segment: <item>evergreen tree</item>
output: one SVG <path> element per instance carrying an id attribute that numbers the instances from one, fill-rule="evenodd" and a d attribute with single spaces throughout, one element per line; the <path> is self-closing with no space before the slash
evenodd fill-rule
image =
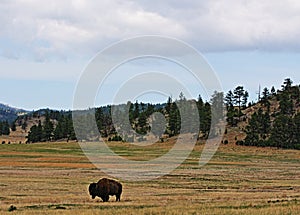
<path id="1" fill-rule="evenodd" d="M 275 118 L 275 120 L 272 131 L 271 130 L 271 135 L 270 140 L 272 144 L 272 146 L 274 146 L 278 148 L 292 148 L 293 143 L 292 138 L 292 132 L 293 132 L 291 128 L 293 128 L 293 121 L 289 116 L 282 114 Z"/>
<path id="2" fill-rule="evenodd" d="M 286 78 L 284 81 L 282 86 L 281 86 L 283 91 L 289 91 L 291 89 L 293 82 L 290 78 Z"/>
<path id="3" fill-rule="evenodd" d="M 172 98 L 170 97 L 168 97 L 167 103 L 165 109 L 167 114 L 169 115 L 170 113 L 172 102 Z"/>
<path id="4" fill-rule="evenodd" d="M 211 122 L 211 106 L 207 101 L 204 105 L 204 116 L 202 120 L 200 122 L 200 129 L 202 133 L 203 133 L 205 138 L 207 138 L 210 132 Z"/>
<path id="5" fill-rule="evenodd" d="M 53 135 L 54 126 L 52 122 L 50 120 L 50 116 L 48 111 L 46 111 L 45 116 L 45 121 L 43 127 L 43 136 L 42 140 L 46 141 L 50 141 Z"/>
<path id="6" fill-rule="evenodd" d="M 266 108 L 267 106 L 268 112 L 270 108 L 270 103 L 269 101 L 270 95 L 269 91 L 267 87 L 266 86 L 263 90 L 262 95 L 261 102 Z"/>
<path id="7" fill-rule="evenodd" d="M 247 100 L 249 96 L 248 92 L 244 90 L 244 87 L 242 86 L 237 86 L 234 90 L 233 92 L 235 101 L 235 104 L 238 105 L 238 112 L 239 122 L 242 115 L 242 112 L 241 111 L 243 106 L 245 108 L 246 103 L 247 105 Z"/>
<path id="8" fill-rule="evenodd" d="M 211 117 L 212 115 L 211 127 L 214 135 L 217 135 L 219 131 L 218 127 L 218 123 L 222 122 L 224 119 L 224 96 L 223 92 L 218 92 L 216 90 L 212 96 L 210 103 L 211 103 Z"/>
<path id="9" fill-rule="evenodd" d="M 294 124 L 292 131 L 293 135 L 293 141 L 292 139 L 293 148 L 298 149 L 300 149 L 300 131 L 299 133 L 300 129 L 300 113 L 296 114 L 293 120 L 293 124 Z"/>
<path id="10" fill-rule="evenodd" d="M 171 106 L 169 117 L 169 121 L 168 125 L 169 135 L 170 137 L 175 135 L 179 134 L 181 122 L 180 115 L 179 111 L 177 107 L 176 102 L 173 102 Z"/>
<path id="11" fill-rule="evenodd" d="M 12 122 L 11 126 L 11 130 L 14 131 L 16 131 L 16 122 Z"/>
<path id="12" fill-rule="evenodd" d="M 281 115 L 282 114 L 290 115 L 293 114 L 294 111 L 293 106 L 293 102 L 291 98 L 290 99 L 290 95 L 289 93 L 285 91 L 286 92 L 281 93 L 279 97 L 280 111 Z"/>
<path id="13" fill-rule="evenodd" d="M 271 123 L 269 114 L 268 110 L 265 114 L 261 108 L 259 110 L 252 115 L 250 120 L 248 126 L 246 126 L 246 132 L 245 145 L 254 146 L 266 146 L 268 145 L 267 140 L 268 139 L 271 127 Z"/>
<path id="14" fill-rule="evenodd" d="M 8 121 L 3 121 L 1 122 L 0 120 L 0 135 L 9 135 L 10 133 L 10 127 Z"/>
<path id="15" fill-rule="evenodd" d="M 271 95 L 274 96 L 276 95 L 276 91 L 274 86 L 272 86 L 271 91 Z"/>
<path id="16" fill-rule="evenodd" d="M 237 124 L 237 120 L 235 120 L 235 117 L 239 116 L 237 111 L 234 107 L 235 101 L 235 97 L 231 90 L 226 94 L 225 100 L 224 98 L 227 112 L 227 121 L 230 126 L 236 126 Z"/>
<path id="17" fill-rule="evenodd" d="M 31 127 L 27 137 L 27 141 L 30 143 L 41 142 L 42 140 L 43 133 L 43 129 L 41 123 L 41 121 L 39 121 L 38 125 L 34 125 Z"/>
<path id="18" fill-rule="evenodd" d="M 103 124 L 104 116 L 103 111 L 101 107 L 95 109 L 95 114 L 96 122 L 99 132 L 100 130 L 100 133 L 103 128 Z"/>

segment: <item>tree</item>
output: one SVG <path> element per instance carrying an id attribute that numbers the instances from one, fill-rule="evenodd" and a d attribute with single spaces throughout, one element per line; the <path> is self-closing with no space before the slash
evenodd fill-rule
<path id="1" fill-rule="evenodd" d="M 252 115 L 248 125 L 246 127 L 246 132 L 245 145 L 254 146 L 267 146 L 266 142 L 268 138 L 271 127 L 271 122 L 268 110 L 265 114 L 261 108 L 259 110 Z"/>
<path id="2" fill-rule="evenodd" d="M 225 119 L 224 116 L 224 96 L 223 92 L 219 92 L 215 91 L 210 101 L 211 105 L 211 126 L 211 130 L 213 135 L 217 135 L 219 132 L 218 124 L 224 120 Z"/>
<path id="3" fill-rule="evenodd" d="M 45 116 L 45 121 L 43 127 L 43 136 L 42 140 L 49 141 L 50 141 L 53 135 L 54 126 L 52 122 L 51 123 L 49 113 L 50 112 L 46 111 Z"/>
<path id="4" fill-rule="evenodd" d="M 145 112 L 143 112 L 139 115 L 138 122 L 138 131 L 139 133 L 144 135 L 145 134 L 148 132 L 146 131 L 150 128 L 147 125 L 147 118 Z"/>
<path id="5" fill-rule="evenodd" d="M 230 89 L 226 95 L 225 99 L 224 99 L 225 101 L 225 103 L 226 105 L 228 111 L 229 109 L 234 107 L 234 95 Z"/>
<path id="6" fill-rule="evenodd" d="M 242 106 L 244 110 L 247 106 L 247 105 L 249 94 L 247 91 L 245 91 L 243 96 L 242 99 Z"/>
<path id="7" fill-rule="evenodd" d="M 227 120 L 228 124 L 232 126 L 236 125 L 235 121 L 234 120 L 235 116 L 237 115 L 236 111 L 234 107 L 234 104 L 235 100 L 234 95 L 230 89 L 226 95 L 225 100 L 224 98 L 227 111 Z"/>
<path id="8" fill-rule="evenodd" d="M 21 128 L 23 129 L 21 130 L 26 130 L 27 126 L 27 124 L 25 120 L 22 124 Z"/>
<path id="9" fill-rule="evenodd" d="M 165 111 L 168 116 L 170 113 L 172 102 L 173 102 L 171 97 L 169 96 L 165 107 Z"/>
<path id="10" fill-rule="evenodd" d="M 179 134 L 181 122 L 180 115 L 178 108 L 175 102 L 173 102 L 171 106 L 169 117 L 168 127 L 169 135 L 170 137 L 175 135 Z"/>
<path id="11" fill-rule="evenodd" d="M 293 123 L 292 119 L 289 116 L 282 114 L 275 119 L 272 131 L 271 130 L 271 135 L 270 140 L 272 144 L 272 146 L 274 146 L 278 148 L 291 148 L 292 146 L 292 131 Z"/>
<path id="12" fill-rule="evenodd" d="M 280 113 L 283 114 L 289 115 L 293 114 L 294 111 L 293 106 L 293 102 L 291 98 L 289 93 L 287 92 L 282 92 L 284 93 L 280 94 L 279 99 L 280 109 Z"/>
<path id="13" fill-rule="evenodd" d="M 16 131 L 16 123 L 14 122 L 12 122 L 11 126 L 11 130 L 14 131 Z"/>
<path id="14" fill-rule="evenodd" d="M 286 78 L 284 81 L 282 86 L 281 86 L 283 91 L 289 91 L 287 90 L 291 89 L 293 82 L 290 78 Z"/>
<path id="15" fill-rule="evenodd" d="M 270 105 L 269 99 L 270 95 L 269 91 L 267 87 L 266 86 L 263 90 L 262 94 L 261 103 L 268 108 L 269 111 Z"/>
<path id="16" fill-rule="evenodd" d="M 234 90 L 233 95 L 234 93 L 234 100 L 236 105 L 238 105 L 238 114 L 239 120 L 240 122 L 240 118 L 242 114 L 241 109 L 242 105 L 243 107 L 247 104 L 247 100 L 249 96 L 248 92 L 244 90 L 244 87 L 242 86 L 237 86 Z"/>
<path id="17" fill-rule="evenodd" d="M 5 121 L 1 122 L 0 120 L 0 135 L 9 135 L 10 133 L 10 127 L 8 121 Z"/>
<path id="18" fill-rule="evenodd" d="M 212 112 L 214 119 L 218 120 L 217 121 L 216 123 L 224 119 L 224 96 L 223 92 L 219 92 L 215 91 L 210 101 L 211 105 Z"/>
<path id="19" fill-rule="evenodd" d="M 30 144 L 30 142 L 33 143 L 42 141 L 43 131 L 42 125 L 40 120 L 38 124 L 39 125 L 34 125 L 31 127 L 27 137 L 27 140 Z"/>
<path id="20" fill-rule="evenodd" d="M 272 86 L 271 91 L 271 95 L 274 96 L 276 95 L 276 91 L 274 86 Z"/>
<path id="21" fill-rule="evenodd" d="M 300 131 L 299 133 L 300 129 L 300 113 L 296 114 L 293 120 L 293 122 L 294 126 L 292 130 L 293 134 L 293 141 L 292 139 L 293 148 L 298 149 L 300 149 Z"/>
<path id="22" fill-rule="evenodd" d="M 211 107 L 210 103 L 206 102 L 204 105 L 203 110 L 203 115 L 204 115 L 201 120 L 200 123 L 200 130 L 203 134 L 205 138 L 207 138 L 210 132 L 211 122 L 211 115 L 212 115 L 211 111 Z"/>
<path id="23" fill-rule="evenodd" d="M 263 90 L 262 95 L 262 102 L 264 100 L 268 100 L 268 99 L 270 95 L 269 91 L 267 87 L 266 86 Z"/>

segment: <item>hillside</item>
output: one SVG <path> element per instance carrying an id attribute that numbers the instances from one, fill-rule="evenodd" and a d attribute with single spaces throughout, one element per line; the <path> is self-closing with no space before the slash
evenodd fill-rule
<path id="1" fill-rule="evenodd" d="M 290 79 L 286 79 L 283 84 L 281 89 L 276 92 L 273 90 L 271 94 L 265 87 L 264 94 L 260 101 L 245 108 L 241 108 L 240 115 L 237 110 L 240 108 L 234 107 L 231 111 L 227 104 L 228 111 L 227 115 L 233 115 L 233 121 L 237 121 L 237 123 L 228 123 L 225 136 L 224 134 L 223 143 L 251 146 L 268 146 L 282 148 L 300 149 L 300 137 L 299 133 L 300 127 L 300 86 L 296 85 L 292 85 L 292 81 Z"/>
<path id="2" fill-rule="evenodd" d="M 219 93 L 214 94 L 210 102 L 204 102 L 200 95 L 196 102 L 200 118 L 200 130 L 198 138 L 201 143 L 208 137 L 210 131 L 211 105 L 216 99 L 224 98 L 225 104 L 227 111 L 227 124 L 222 143 L 233 145 L 260 146 L 269 146 L 281 148 L 285 148 L 300 149 L 300 138 L 298 132 L 300 128 L 300 86 L 291 84 L 293 83 L 290 79 L 286 79 L 283 83 L 282 88 L 277 90 L 273 88 L 269 90 L 265 88 L 258 102 L 247 104 L 247 91 L 241 86 L 236 87 L 233 91 L 229 91 L 226 95 Z M 121 141 L 128 142 L 145 140 L 144 134 L 149 133 L 153 120 L 150 116 L 157 111 L 166 117 L 166 129 L 164 134 L 158 134 L 162 142 L 172 137 L 176 137 L 180 131 L 180 116 L 177 104 L 186 98 L 182 95 L 180 99 L 173 101 L 170 97 L 165 104 L 129 103 L 122 105 L 114 106 L 114 110 L 119 112 L 119 125 L 113 124 L 111 113 L 112 106 L 100 107 L 84 111 L 75 111 L 82 122 L 96 118 L 97 125 L 102 137 L 109 141 Z M 19 114 L 15 120 L 15 130 L 11 129 L 10 136 L 0 136 L 0 140 L 13 143 L 26 142 L 40 142 L 51 141 L 72 140 L 76 139 L 72 121 L 72 113 L 69 111 L 60 111 L 44 109 L 33 112 L 28 112 L 21 114 L 20 109 L 9 109 L 8 106 L 1 106 L 7 108 L 5 112 L 10 113 Z M 80 140 L 97 140 L 98 136 L 89 128 L 85 126 L 80 126 Z M 132 133 L 120 134 L 117 131 L 128 116 L 132 128 L 140 135 L 135 137 Z M 195 116 L 187 115 L 192 126 Z M 122 114 L 127 107 L 129 110 L 129 116 Z M 240 98 L 236 97 L 240 94 Z M 94 117 L 91 113 L 95 113 Z"/>
<path id="3" fill-rule="evenodd" d="M 8 121 L 10 123 L 17 119 L 18 116 L 21 115 L 28 113 L 28 111 L 22 109 L 11 107 L 8 105 L 7 105 L 0 103 L 0 121 Z"/>

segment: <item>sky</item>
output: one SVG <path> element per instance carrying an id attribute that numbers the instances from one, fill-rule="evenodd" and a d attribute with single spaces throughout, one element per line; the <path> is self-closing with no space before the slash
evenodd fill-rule
<path id="1" fill-rule="evenodd" d="M 278 89 L 285 78 L 290 77 L 296 85 L 300 83 L 300 2 L 296 0 L 267 0 L 263 1 L 255 0 L 234 0 L 196 1 L 192 0 L 182 1 L 176 0 L 154 1 L 127 1 L 109 0 L 95 1 L 73 0 L 44 2 L 36 0 L 1 0 L 0 6 L 0 102 L 11 106 L 33 110 L 41 108 L 66 109 L 72 109 L 74 94 L 78 82 L 85 69 L 98 52 L 124 39 L 146 35 L 154 35 L 175 38 L 188 44 L 196 49 L 206 60 L 215 72 L 225 92 L 234 88 L 239 85 L 243 85 L 250 94 L 250 100 L 256 101 L 259 85 L 270 88 L 274 85 Z M 193 98 L 203 92 L 188 81 L 187 71 L 169 62 L 154 62 L 148 59 L 142 59 L 134 62 L 130 62 L 117 69 L 112 76 L 106 79 L 103 91 L 99 90 L 94 103 L 98 105 L 107 104 L 118 88 L 131 74 L 129 70 L 135 74 L 150 71 L 163 71 L 180 79 L 191 91 Z M 162 102 L 166 96 L 141 96 L 133 99 L 148 100 L 152 102 Z M 178 95 L 172 95 L 175 99 Z"/>

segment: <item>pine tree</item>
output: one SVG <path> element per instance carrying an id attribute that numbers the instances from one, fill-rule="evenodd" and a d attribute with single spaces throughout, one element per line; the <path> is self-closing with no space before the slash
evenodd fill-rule
<path id="1" fill-rule="evenodd" d="M 235 119 L 235 118 L 238 114 L 235 108 L 234 107 L 235 100 L 234 95 L 231 90 L 227 93 L 227 94 L 224 100 L 225 100 L 225 103 L 227 111 L 227 121 L 230 126 L 236 126 L 237 124 L 236 120 Z"/>
<path id="2" fill-rule="evenodd" d="M 14 131 L 16 131 L 16 122 L 12 122 L 11 126 L 11 130 Z"/>
<path id="3" fill-rule="evenodd" d="M 9 135 L 10 133 L 10 127 L 8 121 L 2 121 L 4 122 L 0 122 L 0 135 Z"/>
<path id="4" fill-rule="evenodd" d="M 293 121 L 289 116 L 282 114 L 277 117 L 276 118 L 274 122 L 273 128 L 271 132 L 270 143 L 271 141 L 272 146 L 274 146 L 278 148 L 291 148 L 293 144 L 292 141 L 292 132 L 293 132 L 291 128 L 293 127 Z"/>
<path id="5" fill-rule="evenodd" d="M 261 108 L 259 110 L 252 115 L 250 120 L 248 126 L 246 126 L 246 132 L 245 145 L 252 146 L 267 146 L 268 144 L 267 139 L 268 141 L 270 131 L 271 129 L 271 122 L 269 114 L 268 110 L 267 112 L 266 110 L 265 114 Z"/>
<path id="6" fill-rule="evenodd" d="M 238 105 L 238 112 L 239 122 L 242 115 L 242 112 L 241 111 L 243 106 L 245 108 L 246 103 L 247 105 L 247 100 L 249 96 L 248 92 L 244 90 L 244 87 L 242 86 L 237 86 L 234 90 L 233 95 L 234 93 L 234 100 L 236 105 Z"/>
<path id="7" fill-rule="evenodd" d="M 46 111 L 45 116 L 45 121 L 43 127 L 43 135 L 42 140 L 45 141 L 50 141 L 53 135 L 54 126 L 52 122 L 50 120 L 50 116 L 48 111 Z"/>

